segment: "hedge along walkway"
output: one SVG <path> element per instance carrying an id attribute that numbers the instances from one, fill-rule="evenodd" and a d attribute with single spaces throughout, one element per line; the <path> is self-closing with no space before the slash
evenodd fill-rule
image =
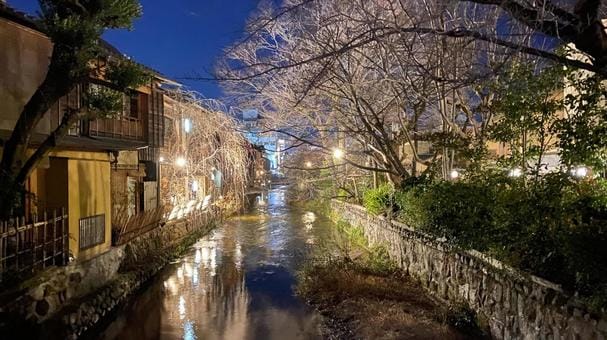
<path id="1" fill-rule="evenodd" d="M 314 260 L 305 265 L 299 276 L 298 292 L 324 316 L 323 333 L 327 338 L 336 339 L 467 339 L 484 338 L 483 334 L 476 325 L 473 313 L 459 306 L 445 306 L 431 296 L 416 282 L 397 268 L 381 247 L 369 248 L 360 229 L 338 222 L 334 238 L 328 242 L 328 249 L 321 249 Z"/>
<path id="2" fill-rule="evenodd" d="M 169 227 L 165 226 L 152 231 L 132 241 L 126 248 L 127 258 L 123 261 L 120 272 L 114 280 L 109 284 L 95 292 L 66 306 L 58 315 L 47 321 L 34 330 L 35 334 L 27 334 L 31 337 L 50 339 L 76 339 L 82 336 L 91 336 L 97 326 L 103 323 L 104 319 L 111 317 L 113 311 L 127 301 L 130 296 L 138 291 L 141 287 L 164 267 L 172 261 L 180 257 L 199 239 L 216 227 L 218 215 L 209 215 L 204 219 L 199 219 L 194 222 L 180 221 Z"/>

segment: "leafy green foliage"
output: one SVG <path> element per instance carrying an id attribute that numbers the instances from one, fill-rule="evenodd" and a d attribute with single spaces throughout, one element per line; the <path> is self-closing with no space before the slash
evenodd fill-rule
<path id="1" fill-rule="evenodd" d="M 607 190 L 607 180 L 579 180 L 562 173 L 546 175 L 531 183 L 508 177 L 500 173 L 493 172 L 486 175 L 479 175 L 466 181 L 425 183 L 410 186 L 395 193 L 378 190 L 369 195 L 367 206 L 379 212 L 396 207 L 398 219 L 415 228 L 446 239 L 450 243 L 464 249 L 474 249 L 485 252 L 513 266 L 560 284 L 585 296 L 598 308 L 607 304 Z M 394 205 L 390 200 L 384 197 L 394 197 Z"/>
<path id="2" fill-rule="evenodd" d="M 580 71 L 570 73 L 567 80 L 571 90 L 565 97 L 564 101 L 567 108 L 567 117 L 558 122 L 556 131 L 559 139 L 558 145 L 561 150 L 561 156 L 564 163 L 568 165 L 576 165 L 583 164 L 601 168 L 605 168 L 605 151 L 607 147 L 607 108 L 605 104 L 607 100 L 607 94 L 604 81 L 596 75 L 592 76 Z"/>
<path id="3" fill-rule="evenodd" d="M 557 148 L 562 162 L 567 167 L 582 165 L 592 166 L 597 169 L 604 169 L 607 162 L 605 155 L 607 148 L 607 93 L 604 81 L 601 77 L 581 71 L 568 70 L 559 65 L 548 67 L 536 72 L 530 65 L 514 65 L 509 68 L 502 77 L 495 81 L 490 87 L 495 96 L 490 108 L 496 115 L 490 128 L 489 138 L 495 141 L 505 143 L 510 147 L 510 154 L 502 160 L 509 166 L 515 165 L 536 174 L 540 171 L 542 158 L 548 150 Z"/>
<path id="4" fill-rule="evenodd" d="M 509 164 L 519 166 L 526 171 L 531 163 L 531 172 L 539 173 L 542 158 L 548 150 L 553 149 L 557 142 L 553 132 L 560 118 L 557 112 L 562 112 L 564 108 L 562 99 L 556 94 L 564 88 L 565 72 L 561 66 L 553 66 L 537 72 L 529 65 L 518 65 L 510 67 L 501 78 L 493 84 L 492 89 L 496 96 L 490 108 L 496 116 L 494 122 L 490 127 L 489 138 L 495 141 L 505 143 L 510 146 L 510 152 L 506 160 Z"/>
<path id="5" fill-rule="evenodd" d="M 91 119 L 110 117 L 121 111 L 123 106 L 124 93 L 105 87 L 96 87 L 93 89 L 89 89 L 83 97 L 87 109 L 86 111 Z"/>
<path id="6" fill-rule="evenodd" d="M 56 25 L 57 21 L 75 18 L 85 18 L 90 21 L 86 23 L 83 22 L 81 26 L 94 27 L 100 29 L 132 28 L 133 19 L 139 17 L 142 12 L 141 6 L 137 0 L 85 0 L 81 1 L 65 0 L 40 0 L 41 16 L 46 23 L 53 23 L 52 27 L 59 27 L 62 25 Z"/>
<path id="7" fill-rule="evenodd" d="M 90 0 L 86 1 L 52 0 L 40 0 L 40 22 L 45 32 L 51 39 L 54 45 L 52 60 L 47 77 L 64 84 L 64 88 L 69 90 L 75 85 L 86 81 L 96 70 L 91 68 L 90 62 L 100 57 L 107 57 L 107 53 L 100 44 L 101 35 L 108 29 L 121 28 L 131 29 L 134 18 L 141 16 L 141 6 L 138 0 Z M 123 95 L 117 91 L 126 92 L 130 88 L 136 88 L 146 83 L 150 78 L 150 74 L 139 65 L 129 60 L 123 59 L 108 58 L 108 62 L 104 71 L 105 80 L 111 83 L 116 91 L 108 89 L 97 89 L 86 94 L 84 99 L 88 117 L 92 119 L 96 117 L 108 117 L 121 110 L 123 103 Z M 83 115 L 83 112 L 73 113 Z"/>
<path id="8" fill-rule="evenodd" d="M 118 89 L 122 91 L 126 91 L 130 88 L 136 88 L 149 83 L 151 78 L 149 73 L 136 63 L 129 60 L 121 60 L 117 62 L 111 63 L 105 74 L 105 79 Z"/>
<path id="9" fill-rule="evenodd" d="M 105 118 L 113 116 L 123 110 L 125 92 L 129 93 L 131 88 L 136 88 L 150 82 L 150 74 L 139 65 L 129 60 L 120 60 L 109 63 L 105 72 L 105 80 L 111 84 L 112 88 L 104 86 L 90 85 L 88 90 L 84 96 L 84 101 L 86 105 L 88 117 L 91 119 L 98 118 Z"/>
<path id="10" fill-rule="evenodd" d="M 138 0 L 96 0 L 80 1 L 58 0 L 40 0 L 40 22 L 46 33 L 54 43 L 54 52 L 51 69 L 63 72 L 62 76 L 72 81 L 77 81 L 87 76 L 89 71 L 88 62 L 102 53 L 99 43 L 99 39 L 106 29 L 121 28 L 131 28 L 134 19 L 141 15 L 141 7 Z"/>
<path id="11" fill-rule="evenodd" d="M 371 189 L 365 192 L 363 198 L 363 204 L 366 209 L 370 212 L 374 214 L 383 214 L 388 212 L 392 210 L 393 203 L 394 199 L 394 190 L 389 184 L 384 184 L 375 189 Z"/>
<path id="12" fill-rule="evenodd" d="M 422 187 L 414 187 L 396 195 L 396 204 L 399 209 L 399 217 L 406 223 L 418 229 L 435 234 L 440 237 L 444 237 L 451 242 L 465 248 L 476 247 L 483 244 L 482 240 L 491 237 L 490 233 L 485 233 L 479 227 L 492 219 L 492 201 L 487 199 L 494 196 L 493 188 L 478 183 L 440 182 Z"/>
<path id="13" fill-rule="evenodd" d="M 131 29 L 133 20 L 141 15 L 141 6 L 138 0 L 89 0 L 85 1 L 53 0 L 40 0 L 40 23 L 46 34 L 50 37 L 54 44 L 53 55 L 47 78 L 54 82 L 59 82 L 63 84 L 64 90 L 70 90 L 74 85 L 84 82 L 91 76 L 103 78 L 95 69 L 91 68 L 91 61 L 101 57 L 107 57 L 107 52 L 100 45 L 101 36 L 107 29 L 120 28 Z M 86 115 L 91 119 L 98 117 L 108 117 L 121 110 L 123 103 L 123 92 L 127 92 L 129 88 L 136 88 L 149 81 L 150 77 L 149 73 L 136 63 L 125 59 L 107 58 L 107 62 L 104 72 L 105 79 L 112 84 L 113 89 L 99 87 L 87 92 L 84 96 L 86 112 L 75 112 L 71 114 Z"/>

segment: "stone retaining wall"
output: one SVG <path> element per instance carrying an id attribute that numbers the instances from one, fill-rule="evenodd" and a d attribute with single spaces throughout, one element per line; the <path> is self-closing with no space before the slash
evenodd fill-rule
<path id="1" fill-rule="evenodd" d="M 215 225 L 215 214 L 207 212 L 182 220 L 174 221 L 151 231 L 129 242 L 125 247 L 124 251 L 125 255 L 118 274 L 109 284 L 78 301 L 74 301 L 45 325 L 41 333 L 51 333 L 47 330 L 53 329 L 57 339 L 76 339 L 97 324 L 100 320 L 123 302 L 133 293 L 171 261 L 179 256 L 198 239 L 208 233 Z"/>
<path id="2" fill-rule="evenodd" d="M 386 247 L 390 256 L 400 268 L 417 279 L 428 290 L 441 299 L 453 302 L 465 302 L 487 321 L 492 337 L 499 339 L 607 339 L 607 317 L 604 313 L 600 315 L 590 315 L 584 306 L 563 292 L 558 285 L 533 276 L 523 274 L 495 260 L 475 251 L 461 252 L 429 235 L 418 232 L 397 221 L 390 221 L 382 217 L 369 214 L 360 206 L 333 200 L 331 205 L 336 217 L 362 229 L 370 244 L 382 245 Z"/>
<path id="3" fill-rule="evenodd" d="M 75 339 L 96 324 L 144 283 L 189 246 L 211 230 L 220 213 L 207 211 L 193 214 L 186 219 L 172 221 L 134 239 L 125 245 L 112 248 L 107 252 L 87 261 L 77 261 L 65 266 L 50 268 L 24 283 L 12 293 L 17 298 L 7 300 L 0 308 L 0 333 L 7 330 L 18 331 L 27 338 Z M 2 321 L 2 316 L 10 318 Z"/>
<path id="4" fill-rule="evenodd" d="M 66 266 L 52 267 L 24 282 L 15 294 L 17 298 L 2 306 L 1 311 L 18 315 L 32 322 L 42 322 L 50 317 L 64 306 L 67 302 L 81 297 L 105 285 L 115 276 L 124 257 L 124 247 L 113 247 L 108 251 L 90 260 L 70 263 Z"/>
<path id="5" fill-rule="evenodd" d="M 128 270 L 129 266 L 135 265 L 152 257 L 157 256 L 160 249 L 165 249 L 173 246 L 179 244 L 183 238 L 209 225 L 215 219 L 220 215 L 216 212 L 207 211 L 202 213 L 194 213 L 186 219 L 175 220 L 138 237 L 129 242 L 125 248 L 125 257 L 121 267 L 121 271 Z"/>

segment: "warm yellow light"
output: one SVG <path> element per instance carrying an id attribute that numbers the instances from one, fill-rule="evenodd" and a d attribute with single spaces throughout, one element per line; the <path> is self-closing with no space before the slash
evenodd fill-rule
<path id="1" fill-rule="evenodd" d="M 450 173 L 450 177 L 453 179 L 455 179 L 459 178 L 460 174 L 457 170 L 452 170 Z"/>
<path id="2" fill-rule="evenodd" d="M 520 177 L 522 174 L 522 170 L 519 168 L 514 168 L 509 172 L 509 176 L 512 177 Z"/>
<path id="3" fill-rule="evenodd" d="M 577 167 L 574 171 L 574 175 L 581 178 L 586 177 L 588 174 L 588 169 L 584 166 L 579 166 L 581 167 Z"/>
<path id="4" fill-rule="evenodd" d="M 333 154 L 334 158 L 339 159 L 343 158 L 344 154 L 343 150 L 339 149 L 340 148 L 336 148 L 333 150 Z"/>
<path id="5" fill-rule="evenodd" d="M 161 162 L 161 163 L 165 161 L 165 158 L 161 156 L 159 158 L 159 162 Z"/>
<path id="6" fill-rule="evenodd" d="M 312 162 L 308 161 L 306 163 L 306 167 L 309 168 L 313 167 L 312 166 Z"/>
<path id="7" fill-rule="evenodd" d="M 195 179 L 192 183 L 192 191 L 197 192 L 198 192 L 199 188 L 199 182 L 196 180 Z"/>
<path id="8" fill-rule="evenodd" d="M 187 162 L 185 158 L 183 157 L 178 157 L 175 161 L 175 165 L 179 167 L 183 167 L 185 166 Z"/>

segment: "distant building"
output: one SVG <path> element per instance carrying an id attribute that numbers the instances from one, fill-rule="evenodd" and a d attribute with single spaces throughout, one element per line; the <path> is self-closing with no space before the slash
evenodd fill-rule
<path id="1" fill-rule="evenodd" d="M 242 128 L 245 132 L 245 136 L 253 145 L 263 146 L 265 154 L 265 158 L 270 162 L 270 170 L 274 172 L 279 172 L 284 158 L 285 143 L 284 139 L 280 139 L 280 134 L 276 132 L 266 131 L 263 123 L 265 118 L 255 109 L 243 110 L 240 117 L 238 117 Z"/>
<path id="2" fill-rule="evenodd" d="M 270 162 L 265 156 L 265 150 L 263 146 L 249 144 L 248 147 L 249 167 L 248 172 L 249 183 L 249 187 L 254 188 L 259 188 L 267 185 L 269 181 L 270 177 Z"/>

